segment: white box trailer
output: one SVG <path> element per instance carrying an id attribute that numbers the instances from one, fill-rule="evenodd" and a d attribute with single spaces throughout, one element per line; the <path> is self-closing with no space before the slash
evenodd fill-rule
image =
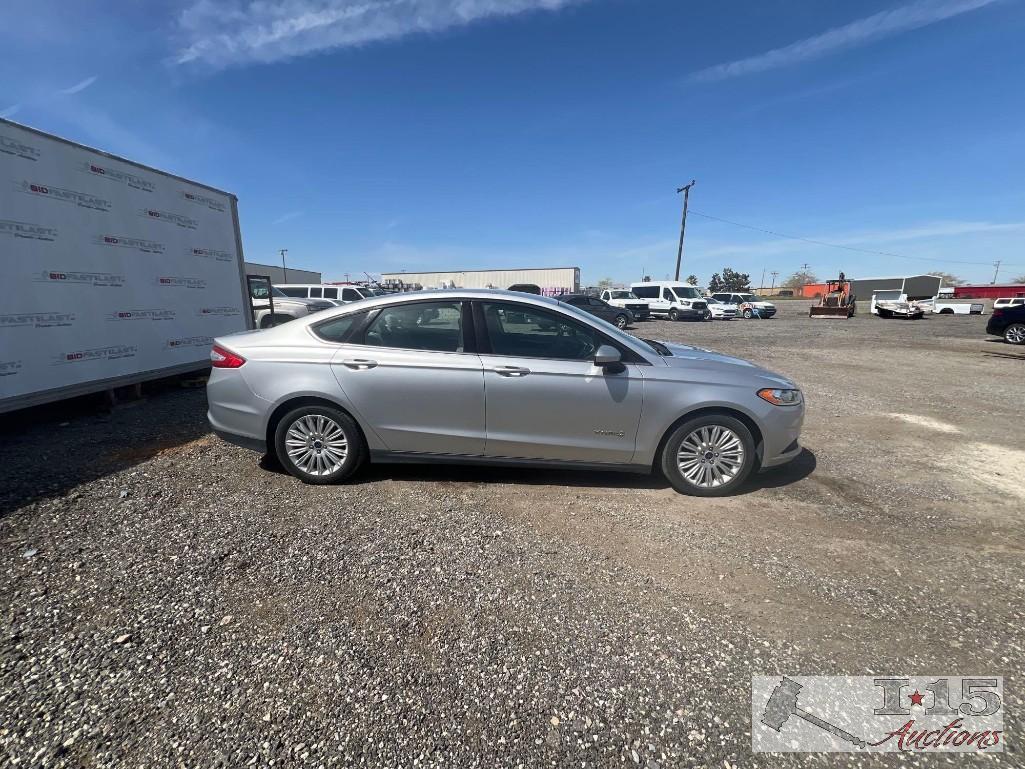
<path id="1" fill-rule="evenodd" d="M 0 376 L 0 412 L 204 368 L 208 363 L 212 338 L 253 326 L 244 268 L 236 196 L 0 118 Z"/>

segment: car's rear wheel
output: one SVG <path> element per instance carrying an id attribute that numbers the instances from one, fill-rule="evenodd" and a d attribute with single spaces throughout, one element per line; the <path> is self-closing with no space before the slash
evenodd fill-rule
<path id="1" fill-rule="evenodd" d="M 668 319 L 671 321 L 677 321 L 679 318 L 679 314 L 676 308 L 671 308 L 668 313 Z"/>
<path id="2" fill-rule="evenodd" d="M 665 442 L 661 459 L 663 474 L 678 492 L 696 496 L 725 496 L 733 493 L 744 483 L 756 464 L 754 439 L 746 425 L 738 419 L 724 414 L 711 414 L 689 420 L 677 427 Z"/>
<path id="3" fill-rule="evenodd" d="M 620 314 L 615 317 L 615 325 L 621 329 L 625 329 L 628 325 L 629 320 L 627 316 L 623 314 Z"/>
<path id="4" fill-rule="evenodd" d="M 278 459 L 288 472 L 306 483 L 323 484 L 338 482 L 351 476 L 363 462 L 366 451 L 362 436 L 354 421 L 341 410 L 325 405 L 311 405 L 301 407 L 287 413 L 278 424 L 275 433 L 275 446 Z"/>
<path id="5" fill-rule="evenodd" d="M 1025 344 L 1025 324 L 1015 323 L 1007 327 L 1004 332 L 1004 339 L 1009 343 L 1018 345 Z"/>

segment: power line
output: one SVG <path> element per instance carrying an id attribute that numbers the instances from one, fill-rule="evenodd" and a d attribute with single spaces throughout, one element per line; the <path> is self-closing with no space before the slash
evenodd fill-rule
<path id="1" fill-rule="evenodd" d="M 862 253 L 892 257 L 912 260 L 955 264 L 992 266 L 993 262 L 983 262 L 954 260 L 938 258 L 910 256 L 898 253 L 874 250 L 836 244 L 798 236 L 791 235 L 754 226 L 690 210 L 689 213 L 703 218 L 770 235 L 781 238 L 799 241 L 811 244 L 827 247 Z M 1019 267 L 1024 265 L 1010 265 L 1006 264 L 1003 266 L 1014 266 Z"/>

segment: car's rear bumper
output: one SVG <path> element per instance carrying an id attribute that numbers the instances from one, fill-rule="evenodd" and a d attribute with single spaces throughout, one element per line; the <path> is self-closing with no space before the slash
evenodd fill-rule
<path id="1" fill-rule="evenodd" d="M 986 333 L 995 336 L 1003 336 L 1005 329 L 1008 324 L 1002 321 L 998 322 L 993 322 L 998 319 L 991 317 L 986 326 Z"/>
<path id="2" fill-rule="evenodd" d="M 212 429 L 217 436 L 229 443 L 264 454 L 267 453 L 267 446 L 265 441 L 260 439 L 229 432 L 215 427 L 211 423 Z"/>

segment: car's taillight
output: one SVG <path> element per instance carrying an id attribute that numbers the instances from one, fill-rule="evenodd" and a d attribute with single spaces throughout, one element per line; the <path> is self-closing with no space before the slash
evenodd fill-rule
<path id="1" fill-rule="evenodd" d="M 215 344 L 210 351 L 210 359 L 213 367 L 220 368 L 228 368 L 232 369 L 241 367 L 247 360 L 237 354 Z"/>
<path id="2" fill-rule="evenodd" d="M 992 312 L 992 316 L 994 317 L 1002 315 L 1004 311 L 1002 308 L 994 308 Z"/>

